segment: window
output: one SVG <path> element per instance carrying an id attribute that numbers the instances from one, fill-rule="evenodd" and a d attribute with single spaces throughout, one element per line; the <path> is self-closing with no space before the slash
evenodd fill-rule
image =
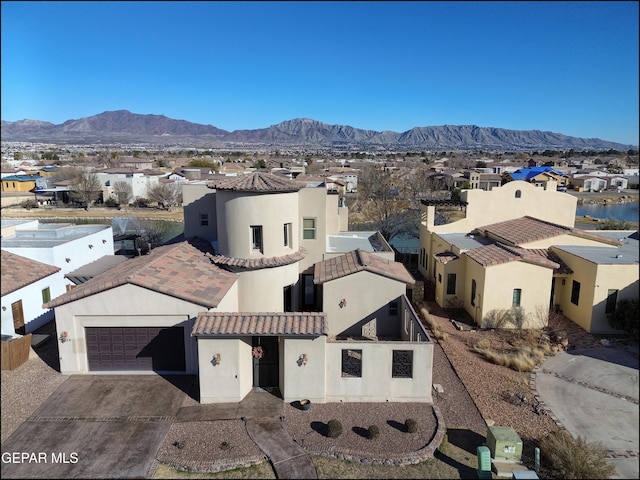
<path id="1" fill-rule="evenodd" d="M 456 278 L 457 280 L 456 274 L 447 274 L 447 289 L 446 293 L 449 295 L 454 295 L 456 292 Z"/>
<path id="2" fill-rule="evenodd" d="M 475 306 L 476 288 L 476 282 L 473 278 L 472 280 L 471 285 L 471 305 L 474 306 Z"/>
<path id="3" fill-rule="evenodd" d="M 389 304 L 389 316 L 397 316 L 398 314 L 398 306 L 399 306 L 397 301 L 391 301 Z"/>
<path id="4" fill-rule="evenodd" d="M 614 289 L 609 289 L 608 291 L 606 305 L 605 309 L 605 313 L 612 313 L 616 310 L 617 298 L 618 290 Z"/>
<path id="5" fill-rule="evenodd" d="M 313 275 L 303 275 L 303 292 L 304 296 L 303 303 L 305 307 L 311 306 L 315 306 L 315 287 L 313 281 Z"/>
<path id="6" fill-rule="evenodd" d="M 516 190 L 515 193 L 515 198 L 521 198 L 521 192 L 520 190 Z"/>
<path id="7" fill-rule="evenodd" d="M 513 292 L 512 302 L 512 306 L 520 306 L 521 302 L 521 289 L 514 289 Z"/>
<path id="8" fill-rule="evenodd" d="M 362 377 L 362 350 L 342 349 L 342 377 Z"/>
<path id="9" fill-rule="evenodd" d="M 208 226 L 209 224 L 209 215 L 206 213 L 200 213 L 200 226 Z"/>
<path id="10" fill-rule="evenodd" d="M 438 283 L 442 283 L 442 276 L 439 272 L 438 277 Z"/>
<path id="11" fill-rule="evenodd" d="M 251 226 L 252 238 L 252 249 L 255 250 L 263 251 L 262 234 L 262 226 Z"/>
<path id="12" fill-rule="evenodd" d="M 316 220 L 312 218 L 304 218 L 303 221 L 303 239 L 308 240 L 312 240 L 316 238 Z"/>
<path id="13" fill-rule="evenodd" d="M 285 223 L 283 232 L 284 234 L 284 246 L 287 247 L 292 247 L 292 224 L 290 223 Z"/>
<path id="14" fill-rule="evenodd" d="M 412 378 L 413 354 L 413 350 L 393 350 L 392 365 L 392 378 Z"/>
<path id="15" fill-rule="evenodd" d="M 42 302 L 43 304 L 48 303 L 51 299 L 50 291 L 50 287 L 48 287 L 42 290 Z"/>
<path id="16" fill-rule="evenodd" d="M 580 283 L 574 280 L 572 284 L 571 299 L 571 303 L 578 305 L 579 301 L 580 287 Z"/>

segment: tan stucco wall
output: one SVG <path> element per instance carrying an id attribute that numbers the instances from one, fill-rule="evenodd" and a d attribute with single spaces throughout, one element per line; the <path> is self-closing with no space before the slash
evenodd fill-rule
<path id="1" fill-rule="evenodd" d="M 326 341 L 326 335 L 312 338 L 294 337 L 282 338 L 281 345 L 284 345 L 280 352 L 282 357 L 280 376 L 280 390 L 286 403 L 297 400 L 308 399 L 315 403 L 326 403 L 326 359 L 325 355 Z M 302 354 L 307 354 L 307 365 L 302 364 L 300 358 Z"/>
<path id="2" fill-rule="evenodd" d="M 286 266 L 241 272 L 239 282 L 239 299 L 238 310 L 246 312 L 256 311 L 265 312 L 280 312 L 284 311 L 284 287 L 290 285 L 295 284 L 298 280 L 298 265 L 295 263 Z"/>
<path id="3" fill-rule="evenodd" d="M 237 258 L 252 258 L 275 257 L 291 254 L 298 250 L 300 231 L 300 219 L 298 213 L 298 203 L 297 192 L 270 194 L 252 194 L 244 192 L 217 191 L 216 212 L 219 232 L 218 243 L 220 253 Z M 262 226 L 263 244 L 263 249 L 262 253 L 251 249 L 251 226 Z M 288 223 L 292 224 L 292 246 L 284 247 L 284 225 Z"/>
<path id="4" fill-rule="evenodd" d="M 323 295 L 323 303 L 322 310 L 327 313 L 329 328 L 329 335 L 338 335 L 356 323 L 378 311 L 378 329 L 382 328 L 382 323 L 388 319 L 388 311 L 387 304 L 406 293 L 406 284 L 369 272 L 363 271 L 327 282 L 322 285 Z M 343 298 L 347 301 L 346 306 L 342 308 L 338 305 Z"/>
<path id="5" fill-rule="evenodd" d="M 397 342 L 327 342 L 326 374 L 327 396 L 327 402 L 381 402 L 385 401 L 400 402 L 422 402 L 431 403 L 433 343 Z M 413 378 L 392 378 L 392 350 L 413 350 Z M 362 376 L 358 378 L 342 377 L 342 349 L 351 349 L 362 350 Z"/>
<path id="6" fill-rule="evenodd" d="M 197 314 L 202 311 L 207 311 L 205 307 L 154 292 L 130 284 L 126 284 L 58 307 L 55 310 L 57 332 L 67 331 L 71 341 L 59 344 L 61 374 L 89 373 L 84 327 L 134 327 L 181 326 L 185 327 L 185 348 L 187 373 L 197 373 L 197 355 L 196 340 L 190 334 Z"/>
<path id="7" fill-rule="evenodd" d="M 464 284 L 463 280 L 464 266 L 464 259 L 456 259 L 445 263 L 435 263 L 435 299 L 438 304 L 444 308 L 459 308 L 464 300 Z M 456 286 L 454 294 L 447 294 L 447 274 L 456 274 Z M 439 281 L 439 275 L 441 275 L 441 281 Z"/>
<path id="8" fill-rule="evenodd" d="M 251 337 L 241 338 L 211 338 L 199 337 L 198 342 L 199 375 L 200 391 L 200 403 L 206 404 L 210 403 L 239 402 L 251 391 L 253 382 L 253 372 L 251 350 Z M 220 364 L 214 365 L 213 358 L 215 354 L 220 354 Z"/>
<path id="9" fill-rule="evenodd" d="M 553 275 L 552 269 L 529 264 L 524 262 L 515 261 L 489 267 L 485 269 L 484 282 L 481 286 L 479 282 L 477 291 L 481 296 L 480 317 L 483 321 L 488 313 L 493 310 L 508 310 L 512 307 L 513 289 L 521 288 L 521 302 L 520 306 L 525 316 L 525 322 L 522 328 L 540 328 L 546 325 L 546 315 L 549 309 L 551 286 Z M 468 264 L 477 263 L 467 259 Z M 506 327 L 511 328 L 515 326 L 510 324 Z M 469 299 L 469 309 L 471 309 L 470 298 Z"/>
<path id="10" fill-rule="evenodd" d="M 211 189 L 206 186 L 206 182 L 184 184 L 183 188 L 184 234 L 186 238 L 198 237 L 210 240 L 217 240 L 216 205 L 216 197 L 215 190 Z M 208 214 L 208 226 L 200 226 L 200 214 Z"/>

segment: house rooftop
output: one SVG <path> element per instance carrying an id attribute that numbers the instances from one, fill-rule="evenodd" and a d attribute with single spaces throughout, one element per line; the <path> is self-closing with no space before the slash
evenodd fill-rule
<path id="1" fill-rule="evenodd" d="M 626 235 L 616 232 L 601 232 L 601 234 L 621 243 L 615 248 L 603 246 L 581 246 L 561 245 L 554 248 L 571 254 L 599 265 L 634 265 L 638 266 L 640 262 L 640 254 L 639 243 L 637 233 L 626 232 Z"/>
<path id="2" fill-rule="evenodd" d="M 320 284 L 356 273 L 364 271 L 380 275 L 409 284 L 414 284 L 415 280 L 407 270 L 402 263 L 387 260 L 377 255 L 358 249 L 339 256 L 324 260 L 315 264 L 314 271 L 314 284 Z"/>
<path id="3" fill-rule="evenodd" d="M 300 190 L 304 186 L 300 183 L 279 175 L 263 172 L 254 172 L 250 174 L 241 175 L 234 177 L 225 177 L 209 181 L 208 187 L 213 189 L 220 190 L 255 192 L 292 192 Z"/>
<path id="4" fill-rule="evenodd" d="M 331 253 L 343 253 L 358 249 L 369 252 L 390 252 L 393 250 L 379 232 L 371 231 L 350 231 L 331 235 L 327 235 L 326 242 L 326 252 Z"/>
<path id="5" fill-rule="evenodd" d="M 555 270 L 560 268 L 559 264 L 552 261 L 545 256 L 538 255 L 535 251 L 533 251 L 517 247 L 511 247 L 497 243 L 496 244 L 488 245 L 466 252 L 467 256 L 481 265 L 487 267 L 515 261 L 521 261 L 553 269 Z"/>
<path id="6" fill-rule="evenodd" d="M 83 225 L 76 225 L 69 223 L 38 223 L 36 227 L 27 226 L 24 228 L 16 228 L 14 236 L 4 237 L 0 240 L 3 248 L 50 248 L 100 232 L 104 230 L 111 229 L 110 225 L 93 224 Z"/>
<path id="7" fill-rule="evenodd" d="M 49 265 L 2 250 L 1 254 L 0 285 L 1 297 L 18 290 L 28 285 L 60 271 L 60 268 Z"/>
<path id="8" fill-rule="evenodd" d="M 250 313 L 234 312 L 227 313 L 223 312 L 204 312 L 199 314 L 192 330 L 191 336 L 224 335 L 232 336 L 239 335 L 326 335 L 328 331 L 326 313 L 320 312 L 291 312 L 279 313 L 257 312 Z"/>
<path id="9" fill-rule="evenodd" d="M 214 265 L 207 255 L 213 252 L 211 245 L 207 242 L 196 237 L 183 242 L 158 247 L 146 255 L 129 259 L 77 286 L 71 290 L 49 302 L 48 308 L 56 307 L 126 284 L 134 285 L 209 308 L 216 307 L 230 288 L 236 282 L 237 276 Z"/>

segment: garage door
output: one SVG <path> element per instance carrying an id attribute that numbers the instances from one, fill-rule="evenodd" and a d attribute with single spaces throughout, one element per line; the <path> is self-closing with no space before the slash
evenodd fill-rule
<path id="1" fill-rule="evenodd" d="M 89 367 L 89 371 L 147 371 L 170 372 L 184 372 L 186 369 L 184 335 L 183 327 L 86 327 L 85 332 Z"/>

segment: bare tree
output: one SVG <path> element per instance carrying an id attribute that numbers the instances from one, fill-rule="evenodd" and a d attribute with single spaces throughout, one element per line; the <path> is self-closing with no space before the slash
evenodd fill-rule
<path id="1" fill-rule="evenodd" d="M 182 203 L 182 194 L 181 185 L 174 183 L 159 183 L 147 189 L 147 196 L 149 199 L 158 203 L 158 205 L 169 210 L 173 207 Z"/>
<path id="2" fill-rule="evenodd" d="M 123 181 L 119 181 L 114 183 L 113 188 L 114 193 L 119 204 L 125 206 L 129 204 L 133 199 L 133 191 L 132 186 L 128 183 Z"/>
<path id="3" fill-rule="evenodd" d="M 70 187 L 70 195 L 74 200 L 83 204 L 87 210 L 88 210 L 93 202 L 100 198 L 101 194 L 101 186 L 96 174 L 91 172 L 85 171 L 73 178 Z"/>

